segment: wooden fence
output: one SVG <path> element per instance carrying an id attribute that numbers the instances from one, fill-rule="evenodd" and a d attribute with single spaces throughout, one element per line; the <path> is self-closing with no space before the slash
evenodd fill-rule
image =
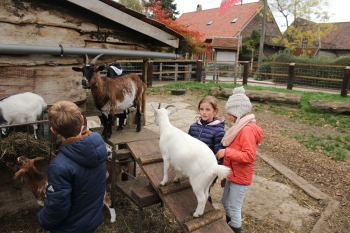
<path id="1" fill-rule="evenodd" d="M 214 61 L 188 60 L 148 60 L 140 61 L 130 60 L 120 61 L 124 72 L 134 72 L 140 75 L 147 71 L 147 86 L 151 87 L 153 82 L 180 81 L 218 82 L 239 82 L 244 85 L 248 85 L 248 80 L 253 81 L 268 81 L 275 84 L 285 85 L 288 90 L 294 87 L 300 87 L 314 89 L 338 91 L 339 90 L 342 96 L 346 96 L 349 89 L 350 66 L 340 66 L 285 63 L 261 62 L 263 63 L 243 61 Z"/>

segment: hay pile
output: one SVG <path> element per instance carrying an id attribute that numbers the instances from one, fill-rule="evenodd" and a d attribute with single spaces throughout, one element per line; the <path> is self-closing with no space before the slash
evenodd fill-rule
<path id="1" fill-rule="evenodd" d="M 29 158 L 33 158 L 39 156 L 47 158 L 49 160 L 55 156 L 55 152 L 54 147 L 50 142 L 41 137 L 37 140 L 34 139 L 32 135 L 27 135 L 27 133 L 17 132 L 13 132 L 6 138 L 1 138 L 0 145 L 0 168 L 5 167 L 6 161 L 11 161 L 15 160 L 18 156 L 25 156 Z"/>

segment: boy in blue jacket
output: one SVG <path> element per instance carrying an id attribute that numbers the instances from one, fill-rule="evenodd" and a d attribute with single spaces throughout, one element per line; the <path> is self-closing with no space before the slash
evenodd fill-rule
<path id="1" fill-rule="evenodd" d="M 222 145 L 221 141 L 225 133 L 224 129 L 225 125 L 225 120 L 221 117 L 216 117 L 219 110 L 217 100 L 214 96 L 206 96 L 199 101 L 198 108 L 200 116 L 195 123 L 191 124 L 189 131 L 189 135 L 203 142 L 213 151 L 214 155 L 221 149 L 226 148 Z M 218 160 L 218 164 L 222 165 L 223 159 Z M 211 204 L 212 202 L 211 198 L 209 195 L 208 199 Z M 212 182 L 215 183 L 216 179 Z"/>
<path id="2" fill-rule="evenodd" d="M 106 147 L 102 138 L 99 133 L 88 131 L 83 131 L 84 125 L 84 119 L 77 105 L 68 101 L 58 101 L 49 109 L 48 116 L 51 132 L 56 135 L 60 134 L 65 139 L 59 149 L 59 152 L 51 161 L 48 168 L 48 182 L 46 192 L 46 199 L 43 207 L 35 217 L 40 226 L 52 233 L 61 233 L 65 232 L 86 233 L 95 232 L 98 227 L 103 221 L 103 200 L 106 187 L 106 166 L 107 154 Z"/>

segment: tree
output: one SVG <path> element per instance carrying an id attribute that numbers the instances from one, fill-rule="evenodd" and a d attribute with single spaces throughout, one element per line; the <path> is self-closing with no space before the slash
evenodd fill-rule
<path id="1" fill-rule="evenodd" d="M 281 43 L 288 49 L 292 51 L 297 47 L 317 47 L 319 41 L 330 33 L 333 28 L 333 24 L 326 23 L 329 19 L 329 13 L 325 9 L 328 5 L 328 0 L 270 0 L 269 5 L 272 11 L 281 15 L 286 20 L 284 26 L 287 28 L 282 38 L 274 38 L 273 42 L 277 44 Z M 292 20 L 293 24 L 289 24 Z"/>
<path id="2" fill-rule="evenodd" d="M 126 7 L 134 10 L 138 12 L 142 13 L 144 12 L 144 8 L 141 4 L 140 0 L 118 0 L 119 3 L 122 4 Z"/>
<path id="3" fill-rule="evenodd" d="M 155 6 L 155 2 L 160 3 L 161 7 L 161 9 L 167 11 L 168 15 L 166 16 L 169 17 L 174 20 L 176 19 L 176 15 L 179 15 L 179 13 L 177 10 L 177 4 L 173 4 L 174 0 L 158 0 L 152 1 L 142 0 L 142 2 L 145 8 L 152 7 L 154 8 Z"/>
<path id="4" fill-rule="evenodd" d="M 164 24 L 168 27 L 184 36 L 187 43 L 185 50 L 183 50 L 183 54 L 187 53 L 192 54 L 197 53 L 201 53 L 205 52 L 208 46 L 202 41 L 202 36 L 201 32 L 189 30 L 185 25 L 180 24 L 172 18 L 170 13 L 166 10 L 162 8 L 161 1 L 155 0 L 151 0 L 147 2 L 144 1 L 145 6 L 149 6 L 145 9 L 152 14 L 153 19 L 159 22 Z"/>
<path id="5" fill-rule="evenodd" d="M 242 40 L 242 47 L 241 51 L 239 55 L 239 59 L 240 61 L 244 61 L 251 60 L 252 56 L 252 52 L 254 60 L 257 60 L 256 51 L 257 53 L 260 42 L 260 32 L 255 30 L 254 30 L 251 35 L 250 37 L 244 37 Z M 255 55 L 254 53 L 255 50 Z"/>

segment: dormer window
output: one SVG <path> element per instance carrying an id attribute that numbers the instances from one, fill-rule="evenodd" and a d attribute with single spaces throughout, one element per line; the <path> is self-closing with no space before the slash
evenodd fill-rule
<path id="1" fill-rule="evenodd" d="M 215 20 L 210 20 L 207 24 L 207 26 L 211 25 L 214 21 Z"/>
<path id="2" fill-rule="evenodd" d="M 236 18 L 232 20 L 231 23 L 236 23 L 238 20 L 238 18 Z"/>

